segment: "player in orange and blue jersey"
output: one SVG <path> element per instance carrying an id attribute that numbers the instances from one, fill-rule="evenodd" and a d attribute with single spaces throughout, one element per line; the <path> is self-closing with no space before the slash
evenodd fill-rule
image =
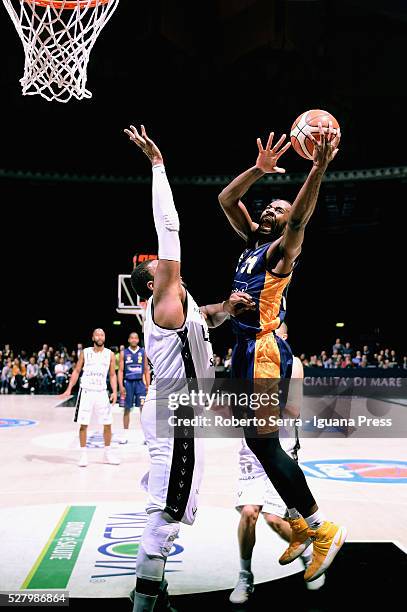
<path id="1" fill-rule="evenodd" d="M 256 164 L 233 180 L 219 195 L 219 201 L 233 228 L 246 242 L 246 248 L 239 260 L 233 286 L 234 291 L 242 291 L 251 296 L 255 308 L 232 317 L 232 324 L 237 340 L 232 359 L 232 375 L 237 378 L 253 381 L 253 390 L 264 390 L 260 382 L 266 383 L 265 389 L 276 389 L 279 378 L 290 378 L 293 358 L 289 345 L 274 333 L 285 317 L 285 295 L 303 243 L 305 228 L 315 208 L 322 179 L 328 165 L 337 154 L 340 135 L 331 125 L 324 129 L 319 123 L 319 142 L 310 134 L 314 145 L 313 166 L 305 182 L 292 205 L 286 200 L 271 201 L 262 213 L 258 224 L 253 222 L 241 199 L 251 186 L 266 173 L 285 173 L 277 165 L 277 161 L 289 147 L 290 143 L 284 145 L 285 135 L 272 147 L 272 132 L 264 149 L 259 138 L 257 141 L 259 152 Z M 313 540 L 313 559 L 304 576 L 307 582 L 315 580 L 328 568 L 346 538 L 346 528 L 326 521 L 318 507 L 299 466 L 280 446 L 278 427 L 267 426 L 245 428 L 246 443 L 257 457 L 272 483 L 287 506 L 292 533 L 290 545 L 279 560 L 281 564 L 289 563 L 302 554 Z M 262 413 L 256 410 L 256 417 L 278 416 L 278 408 L 267 406 Z"/>

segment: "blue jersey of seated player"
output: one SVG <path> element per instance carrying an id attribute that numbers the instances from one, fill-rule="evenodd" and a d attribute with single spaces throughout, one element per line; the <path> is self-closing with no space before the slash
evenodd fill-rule
<path id="1" fill-rule="evenodd" d="M 126 390 L 125 407 L 126 409 L 130 409 L 134 406 L 141 407 L 144 401 L 146 394 L 146 388 L 143 381 L 143 377 L 145 366 L 145 361 L 146 357 L 144 348 L 139 347 L 134 351 L 128 347 L 124 351 L 124 385 Z"/>

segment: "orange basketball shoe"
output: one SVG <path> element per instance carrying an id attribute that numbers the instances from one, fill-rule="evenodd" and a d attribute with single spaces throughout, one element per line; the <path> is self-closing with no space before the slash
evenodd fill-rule
<path id="1" fill-rule="evenodd" d="M 347 529 L 343 526 L 337 525 L 331 522 L 325 521 L 317 530 L 308 529 L 308 534 L 311 538 L 313 543 L 313 549 L 312 562 L 308 567 L 304 575 L 304 581 L 309 582 L 315 580 L 325 572 L 330 565 L 344 543 L 347 536 Z"/>
<path id="2" fill-rule="evenodd" d="M 282 565 L 290 563 L 302 554 L 307 547 L 312 543 L 312 536 L 314 533 L 313 530 L 310 536 L 310 530 L 304 518 L 300 517 L 301 518 L 287 519 L 290 525 L 292 532 L 289 546 L 280 558 L 278 562 Z"/>

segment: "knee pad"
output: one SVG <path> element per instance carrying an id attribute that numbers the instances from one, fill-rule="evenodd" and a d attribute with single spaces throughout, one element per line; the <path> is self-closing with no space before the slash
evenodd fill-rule
<path id="1" fill-rule="evenodd" d="M 140 547 L 138 553 L 136 567 L 136 574 L 138 578 L 156 581 L 161 581 L 163 574 L 166 560 L 168 556 L 174 541 L 178 534 L 180 526 L 179 522 L 173 521 L 169 515 L 162 511 L 155 511 L 150 514 L 142 536 Z"/>
<path id="2" fill-rule="evenodd" d="M 166 559 L 170 551 L 174 541 L 178 535 L 180 527 L 179 522 L 172 519 L 168 514 L 163 511 L 155 511 L 150 514 L 142 536 L 141 543 L 145 551 L 148 556 L 156 557 Z"/>

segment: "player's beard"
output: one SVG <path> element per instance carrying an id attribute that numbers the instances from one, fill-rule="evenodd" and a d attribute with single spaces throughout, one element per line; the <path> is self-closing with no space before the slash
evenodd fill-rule
<path id="1" fill-rule="evenodd" d="M 94 344 L 100 348 L 102 346 L 104 346 L 104 342 L 100 341 L 95 341 Z"/>

